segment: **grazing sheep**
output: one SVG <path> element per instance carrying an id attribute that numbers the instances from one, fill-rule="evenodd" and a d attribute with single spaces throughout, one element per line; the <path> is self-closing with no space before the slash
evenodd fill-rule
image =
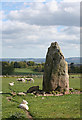
<path id="1" fill-rule="evenodd" d="M 25 99 L 24 101 L 23 99 L 22 104 L 28 104 L 28 103 Z"/>
<path id="2" fill-rule="evenodd" d="M 23 78 L 19 78 L 15 80 L 25 82 L 25 79 Z"/>
<path id="3" fill-rule="evenodd" d="M 14 86 L 14 82 L 8 84 L 11 86 Z"/>
<path id="4" fill-rule="evenodd" d="M 22 109 L 28 110 L 29 108 L 27 104 L 29 103 L 25 100 L 23 100 L 21 104 L 18 106 Z"/>
<path id="5" fill-rule="evenodd" d="M 32 78 L 26 78 L 24 79 L 28 81 L 26 82 L 31 81 L 33 81 L 34 84 L 34 79 Z"/>
<path id="6" fill-rule="evenodd" d="M 22 78 L 22 82 L 25 82 L 25 80 L 26 79 Z"/>

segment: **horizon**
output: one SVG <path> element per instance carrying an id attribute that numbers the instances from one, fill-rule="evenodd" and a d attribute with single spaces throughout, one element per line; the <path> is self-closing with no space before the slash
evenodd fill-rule
<path id="1" fill-rule="evenodd" d="M 41 57 L 43 58 L 39 57 L 32 58 L 26 57 L 12 57 L 10 58 L 6 57 L 2 57 L 4 58 L 0 58 L 1 59 L 45 59 L 47 57 Z M 77 56 L 75 57 L 66 57 L 69 58 L 82 58 L 82 57 Z M 66 59 L 65 56 L 64 58 Z"/>

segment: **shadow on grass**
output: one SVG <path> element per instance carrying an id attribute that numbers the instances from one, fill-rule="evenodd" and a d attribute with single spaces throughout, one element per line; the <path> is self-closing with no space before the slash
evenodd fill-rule
<path id="1" fill-rule="evenodd" d="M 3 94 L 8 95 L 13 95 L 10 93 L 0 93 L 1 94 L 2 94 L 5 95 Z"/>

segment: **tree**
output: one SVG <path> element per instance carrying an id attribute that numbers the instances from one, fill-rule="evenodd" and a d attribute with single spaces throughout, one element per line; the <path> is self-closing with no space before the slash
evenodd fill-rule
<path id="1" fill-rule="evenodd" d="M 34 66 L 35 64 L 36 63 L 32 61 L 28 61 L 27 64 L 29 66 Z"/>
<path id="2" fill-rule="evenodd" d="M 44 64 L 38 64 L 34 67 L 34 71 L 40 72 L 44 72 Z"/>
<path id="3" fill-rule="evenodd" d="M 74 63 L 71 63 L 70 66 L 70 71 L 71 73 L 75 73 L 75 68 Z"/>
<path id="4" fill-rule="evenodd" d="M 21 62 L 23 61 L 19 62 L 14 62 L 14 68 L 27 68 L 27 66 L 26 62 Z"/>
<path id="5" fill-rule="evenodd" d="M 19 62 L 14 62 L 14 68 L 19 68 L 18 63 Z"/>
<path id="6" fill-rule="evenodd" d="M 82 73 L 82 64 L 80 67 L 80 73 Z"/>
<path id="7" fill-rule="evenodd" d="M 71 63 L 68 69 L 68 72 L 71 73 L 81 73 L 81 66 L 77 65 L 76 65 L 73 63 Z"/>
<path id="8" fill-rule="evenodd" d="M 6 62 L 2 62 L 2 75 L 7 75 L 8 74 L 9 75 L 13 73 L 14 72 L 14 68 L 13 63 Z"/>

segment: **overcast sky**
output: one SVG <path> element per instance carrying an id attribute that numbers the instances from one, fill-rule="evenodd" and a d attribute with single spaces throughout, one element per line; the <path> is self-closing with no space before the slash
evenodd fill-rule
<path id="1" fill-rule="evenodd" d="M 21 0 L 22 2 L 17 2 L 18 1 L 16 0 L 12 0 L 13 1 L 17 1 L 15 2 L 7 2 L 11 0 L 8 0 L 3 0 L 2 5 L 2 9 L 0 9 L 0 32 L 1 30 L 1 21 L 2 23 L 2 57 L 7 57 L 7 58 L 11 57 L 15 58 L 16 57 L 23 57 L 38 58 L 45 57 L 46 55 L 47 50 L 51 43 L 57 41 L 65 57 L 75 57 L 80 56 L 80 1 L 82 0 L 31 0 L 31 2 L 29 2 L 29 0 L 27 0 L 28 2 L 23 2 L 26 0 Z M 2 14 L 2 19 L 1 17 Z M 1 46 L 1 41 L 0 44 Z"/>

